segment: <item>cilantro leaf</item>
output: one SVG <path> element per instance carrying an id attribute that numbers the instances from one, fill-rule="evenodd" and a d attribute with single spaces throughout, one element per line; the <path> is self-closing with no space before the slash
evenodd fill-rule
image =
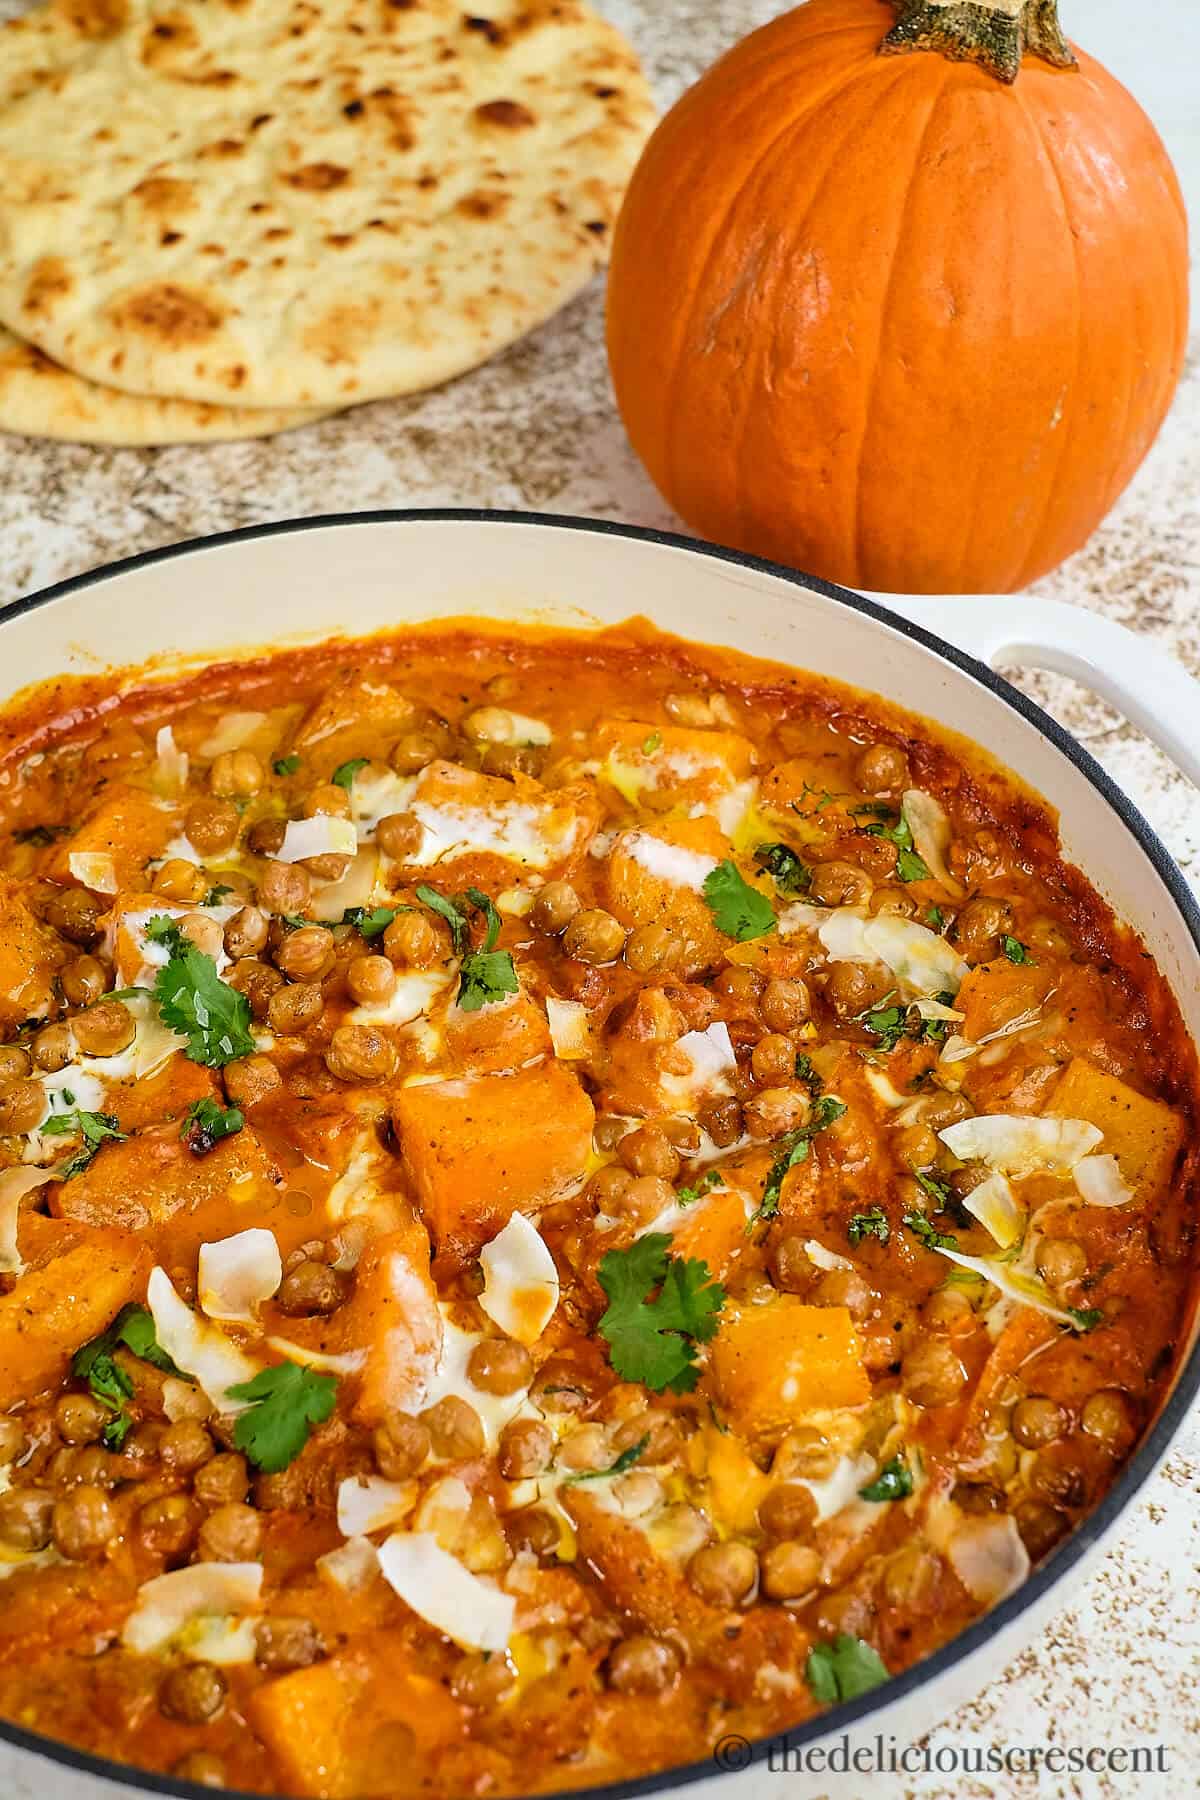
<path id="1" fill-rule="evenodd" d="M 914 1490 L 913 1475 L 902 1453 L 895 1456 L 880 1468 L 872 1482 L 859 1489 L 859 1497 L 870 1502 L 891 1502 L 908 1497 Z"/>
<path id="2" fill-rule="evenodd" d="M 825 1129 L 847 1111 L 845 1103 L 830 1095 L 824 1095 L 815 1102 L 807 1125 L 795 1129 L 778 1140 L 778 1151 L 765 1181 L 762 1200 L 751 1222 L 777 1217 L 783 1182 L 788 1172 L 808 1157 L 811 1138 Z"/>
<path id="3" fill-rule="evenodd" d="M 940 932 L 945 922 L 945 915 L 939 907 L 933 905 L 928 908 L 925 917 L 925 922 L 930 929 Z"/>
<path id="4" fill-rule="evenodd" d="M 44 1134 L 54 1136 L 61 1135 L 82 1136 L 83 1146 L 58 1170 L 58 1179 L 67 1181 L 88 1167 L 105 1141 L 125 1141 L 128 1135 L 120 1130 L 117 1118 L 113 1115 L 75 1109 L 49 1117 L 40 1128 Z"/>
<path id="5" fill-rule="evenodd" d="M 691 1204 L 713 1189 L 722 1185 L 723 1178 L 717 1169 L 709 1168 L 699 1178 L 695 1184 L 679 1188 L 676 1193 L 676 1200 L 679 1205 L 686 1206 Z"/>
<path id="6" fill-rule="evenodd" d="M 889 1221 L 881 1206 L 876 1205 L 866 1211 L 853 1214 L 847 1223 L 846 1234 L 850 1245 L 858 1245 L 865 1238 L 874 1236 L 883 1246 L 889 1242 L 891 1233 Z"/>
<path id="7" fill-rule="evenodd" d="M 895 1049 L 900 1039 L 908 1034 L 908 1007 L 894 1004 L 869 1009 L 857 1016 L 856 1021 L 878 1038 L 880 1049 L 889 1052 Z"/>
<path id="8" fill-rule="evenodd" d="M 175 932 L 175 938 L 161 937 L 171 945 L 168 963 L 159 970 L 153 989 L 162 1022 L 186 1037 L 185 1053 L 189 1060 L 210 1067 L 221 1067 L 254 1051 L 250 1007 L 245 996 L 219 978 L 214 960 L 184 939 L 170 921 L 163 922 Z M 156 921 L 150 920 L 147 927 L 147 934 Z"/>
<path id="9" fill-rule="evenodd" d="M 284 777 L 292 775 L 300 768 L 302 759 L 298 753 L 292 753 L 274 760 L 273 767 L 275 774 Z"/>
<path id="10" fill-rule="evenodd" d="M 456 903 L 425 884 L 420 884 L 415 890 L 417 899 L 425 906 L 443 918 L 450 927 L 455 954 L 462 955 L 470 922 L 468 916 Z"/>
<path id="11" fill-rule="evenodd" d="M 344 762 L 335 769 L 331 777 L 332 784 L 338 786 L 348 793 L 351 789 L 356 775 L 363 767 L 367 766 L 369 758 L 353 758 Z"/>
<path id="12" fill-rule="evenodd" d="M 641 1458 L 650 1442 L 650 1434 L 648 1433 L 638 1441 L 619 1454 L 613 1463 L 606 1469 L 590 1471 L 584 1470 L 571 1473 L 562 1478 L 565 1485 L 617 1476 L 625 1472 Z"/>
<path id="13" fill-rule="evenodd" d="M 699 1259 L 680 1259 L 669 1256 L 670 1234 L 649 1232 L 624 1251 L 608 1251 L 599 1264 L 598 1278 L 611 1303 L 599 1322 L 599 1331 L 609 1344 L 612 1367 L 624 1379 L 643 1383 L 656 1391 L 691 1392 L 700 1375 L 696 1362 L 696 1344 L 710 1340 L 717 1330 L 718 1316 L 726 1298 L 725 1289 L 712 1280 L 707 1264 Z M 659 1291 L 655 1300 L 647 1298 L 656 1287 Z"/>
<path id="14" fill-rule="evenodd" d="M 1001 946 L 1005 957 L 1013 964 L 1022 965 L 1036 966 L 1027 946 L 1011 935 L 1005 933 L 1001 939 Z"/>
<path id="15" fill-rule="evenodd" d="M 460 984 L 457 999 L 460 1009 L 470 1013 L 507 995 L 519 992 L 519 984 L 510 951 L 485 952 L 472 950 L 463 958 L 460 974 Z"/>
<path id="16" fill-rule="evenodd" d="M 889 1679 L 889 1672 L 876 1651 L 862 1640 L 848 1634 L 840 1634 L 829 1642 L 817 1645 L 810 1651 L 806 1666 L 806 1680 L 815 1698 L 824 1704 L 848 1701 L 869 1692 Z"/>
<path id="17" fill-rule="evenodd" d="M 227 1391 L 232 1398 L 252 1403 L 235 1419 L 234 1444 L 262 1471 L 273 1474 L 288 1466 L 299 1454 L 309 1438 L 311 1427 L 327 1419 L 333 1410 L 338 1382 L 334 1376 L 319 1373 L 289 1361 L 263 1369 L 249 1381 L 231 1386 Z"/>
<path id="18" fill-rule="evenodd" d="M 181 1374 L 174 1363 L 158 1345 L 152 1317 L 144 1307 L 134 1304 L 124 1307 L 106 1331 L 82 1346 L 72 1358 L 71 1373 L 76 1380 L 86 1382 L 92 1396 L 108 1407 L 112 1415 L 101 1434 L 105 1448 L 119 1451 L 134 1423 L 125 1403 L 134 1395 L 134 1385 L 127 1373 L 114 1359 L 114 1352 L 122 1343 L 135 1355 L 166 1373 Z"/>
<path id="19" fill-rule="evenodd" d="M 220 904 L 225 896 L 233 892 L 233 888 L 226 884 L 216 884 L 208 890 L 202 903 L 206 906 L 215 906 Z"/>
<path id="20" fill-rule="evenodd" d="M 647 756 L 651 755 L 661 747 L 663 740 L 661 732 L 656 730 L 647 735 L 642 744 L 642 753 Z"/>
<path id="21" fill-rule="evenodd" d="M 187 948 L 190 941 L 183 934 L 175 918 L 165 914 L 155 914 L 147 920 L 144 929 L 144 935 L 149 941 L 166 946 L 171 954 L 180 953 Z"/>
<path id="22" fill-rule="evenodd" d="M 768 898 L 746 882 L 731 860 L 725 859 L 705 877 L 702 890 L 704 900 L 712 913 L 718 929 L 737 942 L 748 941 L 775 931 L 778 923 Z"/>
<path id="23" fill-rule="evenodd" d="M 903 1223 L 928 1250 L 935 1250 L 941 1248 L 958 1250 L 958 1241 L 956 1235 L 939 1232 L 925 1215 L 915 1209 L 903 1214 Z"/>
<path id="24" fill-rule="evenodd" d="M 1081 1309 L 1068 1307 L 1067 1310 L 1077 1329 L 1084 1333 L 1088 1333 L 1105 1321 L 1105 1315 L 1102 1308 L 1091 1308 Z"/>
<path id="25" fill-rule="evenodd" d="M 194 1157 L 204 1157 L 223 1139 L 240 1131 L 244 1124 L 244 1115 L 236 1108 L 224 1108 L 214 1099 L 206 1097 L 193 1103 L 186 1112 L 180 1135 Z"/>
<path id="26" fill-rule="evenodd" d="M 955 1197 L 947 1184 L 934 1177 L 926 1170 L 917 1170 L 915 1174 L 915 1178 L 924 1191 L 935 1201 L 937 1210 L 949 1210 L 955 1206 Z"/>
<path id="27" fill-rule="evenodd" d="M 382 934 L 400 912 L 412 909 L 400 906 L 393 907 L 381 906 L 370 909 L 360 906 L 345 908 L 341 922 L 355 927 L 365 939 L 372 939 Z"/>
<path id="28" fill-rule="evenodd" d="M 866 834 L 884 839 L 896 845 L 898 852 L 896 871 L 899 879 L 905 883 L 931 879 L 930 870 L 915 849 L 910 826 L 902 811 L 894 826 L 878 822 L 862 827 Z"/>
<path id="29" fill-rule="evenodd" d="M 806 1085 L 814 1098 L 820 1094 L 823 1087 L 823 1079 L 815 1069 L 810 1056 L 804 1052 L 798 1052 L 795 1061 L 795 1078 Z"/>
<path id="30" fill-rule="evenodd" d="M 789 846 L 779 842 L 763 844 L 757 848 L 754 854 L 755 866 L 770 873 L 779 892 L 792 895 L 807 892 L 811 885 L 811 870 Z"/>

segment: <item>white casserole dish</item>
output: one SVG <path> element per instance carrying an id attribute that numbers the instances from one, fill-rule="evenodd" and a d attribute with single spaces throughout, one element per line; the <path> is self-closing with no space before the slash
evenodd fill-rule
<path id="1" fill-rule="evenodd" d="M 1143 939 L 1172 990 L 1193 1041 L 1200 1043 L 1200 912 L 1183 878 L 1150 828 L 1084 749 L 987 666 L 989 659 L 1032 663 L 1077 675 L 1146 729 L 1193 779 L 1200 779 L 1200 689 L 1170 659 L 1122 628 L 1070 608 L 1021 598 L 872 601 L 745 557 L 684 540 L 602 523 L 525 515 L 417 511 L 298 521 L 186 544 L 96 571 L 20 601 L 0 617 L 0 700 L 32 682 L 160 658 L 189 661 L 335 635 L 363 635 L 412 621 L 462 614 L 588 627 L 644 614 L 665 630 L 795 665 L 882 694 L 983 746 L 1059 811 L 1064 853 Z M 907 1745 L 983 1687 L 1069 1598 L 1161 1459 L 1200 1387 L 1195 1320 L 1171 1393 L 1143 1443 L 1097 1510 L 1005 1603 L 934 1655 L 885 1686 L 792 1734 L 795 1745 L 894 1738 Z M 146 1792 L 199 1796 L 210 1789 L 117 1767 L 0 1723 L 30 1794 L 52 1792 L 56 1800 L 99 1800 L 102 1794 Z M 625 1796 L 690 1783 L 730 1795 L 736 1778 L 707 1762 L 587 1793 Z M 789 1775 L 788 1795 L 860 1795 L 863 1780 Z M 772 1792 L 763 1746 L 735 1774 L 742 1799 Z M 982 661 L 932 632 L 978 650 Z M 56 1761 L 52 1776 L 34 1758 Z"/>

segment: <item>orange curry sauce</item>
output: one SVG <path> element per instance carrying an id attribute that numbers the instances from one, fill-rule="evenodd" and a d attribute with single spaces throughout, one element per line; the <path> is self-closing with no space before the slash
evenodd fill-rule
<path id="1" fill-rule="evenodd" d="M 1184 1326 L 1192 1240 L 1193 1059 L 1171 1000 L 1143 950 L 1059 855 L 1053 819 L 968 747 L 885 703 L 781 667 L 687 646 L 638 625 L 602 635 L 495 634 L 472 622 L 162 677 L 62 682 L 23 698 L 0 719 L 0 1412 L 0 1716 L 103 1755 L 214 1785 L 335 1799 L 541 1791 L 647 1772 L 797 1722 L 926 1656 L 1012 1588 L 1097 1504 L 1151 1416 Z"/>

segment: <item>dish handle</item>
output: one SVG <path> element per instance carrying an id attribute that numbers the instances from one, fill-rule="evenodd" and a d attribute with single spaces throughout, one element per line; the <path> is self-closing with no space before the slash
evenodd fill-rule
<path id="1" fill-rule="evenodd" d="M 1071 605 L 1027 595 L 913 596 L 874 594 L 868 597 L 964 650 L 997 671 L 1011 666 L 1041 669 L 1072 677 L 1112 704 L 1158 746 L 1192 782 L 1200 787 L 1200 685 L 1176 659 L 1152 641 L 1101 615 Z"/>

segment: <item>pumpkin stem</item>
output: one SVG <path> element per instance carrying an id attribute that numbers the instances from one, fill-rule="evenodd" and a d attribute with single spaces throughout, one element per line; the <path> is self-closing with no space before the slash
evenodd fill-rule
<path id="1" fill-rule="evenodd" d="M 1076 68 L 1076 59 L 1062 31 L 1058 17 L 1058 0 L 891 0 L 901 15 L 880 46 L 880 54 L 890 55 L 932 50 L 951 60 L 972 60 L 1004 83 L 1015 82 L 1025 52 L 1061 68 Z"/>

